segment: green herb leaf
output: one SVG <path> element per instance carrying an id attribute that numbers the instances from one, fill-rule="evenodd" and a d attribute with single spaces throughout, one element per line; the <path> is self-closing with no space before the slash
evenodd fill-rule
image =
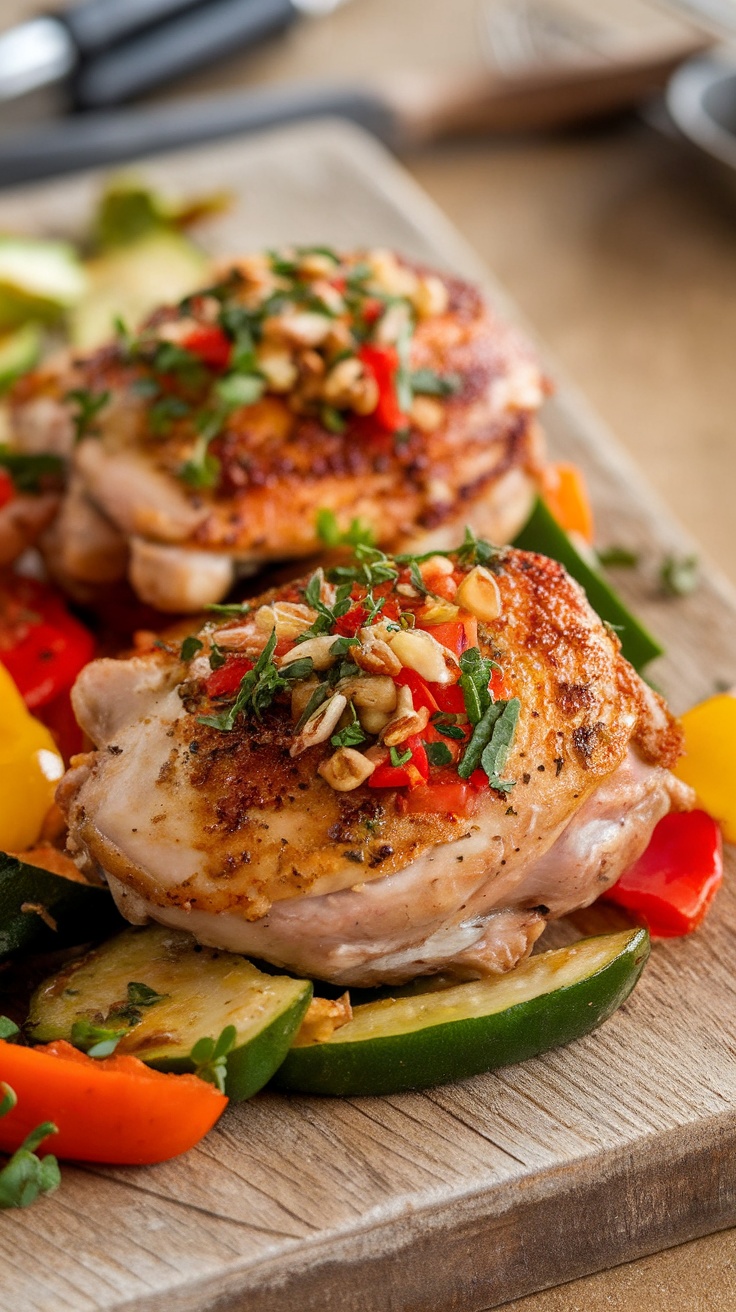
<path id="1" fill-rule="evenodd" d="M 360 724 L 354 705 L 350 701 L 349 708 L 352 717 L 350 723 L 331 736 L 331 745 L 335 747 L 355 747 L 365 740 L 366 736 Z"/>
<path id="2" fill-rule="evenodd" d="M 168 999 L 169 995 L 163 995 L 144 983 L 136 982 L 129 982 L 127 986 L 127 992 L 128 1002 L 135 1007 L 142 1007 L 146 1008 Z"/>
<path id="3" fill-rule="evenodd" d="M 461 778 L 468 778 L 481 764 L 481 758 L 486 747 L 490 743 L 494 727 L 502 714 L 506 704 L 502 701 L 488 705 L 480 719 L 476 723 L 471 737 L 466 747 L 458 766 L 458 773 Z"/>
<path id="4" fill-rule="evenodd" d="M 336 547 L 342 545 L 356 546 L 361 545 L 372 547 L 374 542 L 373 530 L 356 517 L 352 520 L 348 529 L 344 531 L 340 530 L 335 514 L 330 508 L 321 508 L 317 511 L 316 520 L 316 533 L 319 539 L 328 547 Z"/>
<path id="5" fill-rule="evenodd" d="M 307 678 L 311 676 L 314 670 L 314 663 L 312 657 L 303 657 L 280 667 L 279 673 L 281 677 L 291 682 L 296 682 Z"/>
<path id="6" fill-rule="evenodd" d="M 110 400 L 110 391 L 94 393 L 88 389 L 82 388 L 68 390 L 63 400 L 76 403 L 76 411 L 72 416 L 75 432 L 75 443 L 81 441 L 85 436 L 98 434 L 94 420 Z"/>
<path id="7" fill-rule="evenodd" d="M 600 565 L 609 568 L 634 568 L 638 566 L 640 558 L 639 554 L 625 547 L 617 545 L 612 545 L 606 548 L 598 549 L 596 553 Z"/>
<path id="8" fill-rule="evenodd" d="M 327 698 L 329 689 L 327 683 L 321 683 L 316 686 L 295 726 L 295 734 L 300 731 L 314 712 L 318 709 Z"/>
<path id="9" fill-rule="evenodd" d="M 262 376 L 252 373 L 232 373 L 216 382 L 215 392 L 219 400 L 225 404 L 229 410 L 251 405 L 260 399 L 265 389 L 265 381 Z"/>
<path id="10" fill-rule="evenodd" d="M 490 741 L 483 751 L 480 763 L 488 776 L 491 787 L 503 792 L 509 792 L 515 785 L 515 781 L 504 781 L 499 776 L 503 769 L 516 732 L 521 705 L 518 698 L 514 698 L 505 703 L 496 703 L 503 706 L 502 712 L 494 724 Z"/>
<path id="11" fill-rule="evenodd" d="M 336 434 L 340 434 L 344 432 L 347 426 L 347 421 L 346 417 L 340 410 L 333 406 L 324 404 L 320 409 L 320 420 L 324 428 L 329 432 Z"/>
<path id="12" fill-rule="evenodd" d="M 0 1039 L 7 1040 L 12 1039 L 20 1033 L 19 1026 L 8 1017 L 0 1015 Z M 0 1105 L 0 1115 L 4 1114 Z"/>
<path id="13" fill-rule="evenodd" d="M 452 752 L 445 743 L 435 742 L 424 744 L 428 759 L 430 764 L 439 766 L 452 763 L 453 758 Z"/>
<path id="14" fill-rule="evenodd" d="M 190 1058 L 195 1068 L 194 1072 L 199 1078 L 216 1086 L 220 1092 L 224 1094 L 227 1069 L 227 1057 L 236 1042 L 237 1034 L 236 1026 L 230 1025 L 225 1027 L 217 1039 L 210 1037 L 200 1038 L 191 1049 Z"/>
<path id="15" fill-rule="evenodd" d="M 472 724 L 477 724 L 492 701 L 489 685 L 493 670 L 500 668 L 491 658 L 483 657 L 476 646 L 462 653 L 459 659 L 461 674 L 459 682 L 465 703 L 466 713 Z"/>
<path id="16" fill-rule="evenodd" d="M 210 651 L 208 659 L 210 669 L 214 671 L 221 668 L 225 665 L 227 659 L 227 655 L 217 643 L 215 639 L 211 637 L 210 644 Z"/>
<path id="17" fill-rule="evenodd" d="M 212 727 L 224 732 L 231 732 L 240 715 L 254 714 L 259 720 L 271 704 L 275 696 L 288 688 L 289 682 L 275 665 L 272 659 L 277 640 L 276 632 L 274 628 L 254 667 L 243 676 L 237 695 L 229 708 L 217 716 L 198 716 L 198 723 Z"/>
<path id="18" fill-rule="evenodd" d="M 59 1132 L 53 1122 L 44 1122 L 32 1131 L 0 1171 L 0 1209 L 20 1209 L 31 1205 L 37 1198 L 58 1188 L 61 1180 L 57 1159 L 49 1154 L 40 1159 L 35 1154 L 35 1149 L 49 1136 Z M 0 1082 L 0 1116 L 7 1114 L 17 1103 L 16 1095 L 9 1085 Z"/>
<path id="19" fill-rule="evenodd" d="M 699 561 L 697 556 L 677 557 L 672 554 L 664 558 L 660 571 L 660 585 L 662 590 L 666 595 L 680 597 L 688 595 L 694 591 L 698 582 Z"/>
<path id="20" fill-rule="evenodd" d="M 502 559 L 504 549 L 476 536 L 470 527 L 466 525 L 463 542 L 457 551 L 458 560 L 461 564 L 471 566 L 479 564 L 491 569 L 498 568 Z"/>
<path id="21" fill-rule="evenodd" d="M 0 468 L 6 469 L 17 491 L 23 493 L 37 493 L 50 485 L 55 486 L 59 485 L 64 473 L 65 463 L 61 457 L 47 454 L 29 454 L 13 450 L 4 444 L 0 444 Z"/>
<path id="22" fill-rule="evenodd" d="M 202 641 L 194 635 L 189 635 L 183 640 L 180 651 L 180 659 L 184 662 L 188 662 L 202 649 L 203 645 Z"/>
<path id="23" fill-rule="evenodd" d="M 440 375 L 430 369 L 421 369 L 410 372 L 410 381 L 413 392 L 428 395 L 447 396 L 458 392 L 462 386 L 462 378 L 456 374 Z"/>
<path id="24" fill-rule="evenodd" d="M 121 1027 L 114 1028 L 110 1026 L 95 1024 L 83 1019 L 74 1022 L 71 1029 L 71 1043 L 92 1058 L 103 1058 L 112 1054 L 121 1040 L 131 1028 L 131 1024 L 125 1024 Z"/>
<path id="25" fill-rule="evenodd" d="M 411 760 L 412 754 L 411 748 L 401 752 L 397 748 L 392 746 L 389 750 L 390 762 L 393 767 L 401 767 Z"/>
<path id="26" fill-rule="evenodd" d="M 457 717 L 449 713 L 436 712 L 431 718 L 431 722 L 437 731 L 447 737 L 459 741 L 465 739 L 465 732 L 456 722 Z"/>
<path id="27" fill-rule="evenodd" d="M 358 543 L 355 548 L 355 560 L 353 564 L 337 566 L 328 572 L 329 581 L 352 583 L 356 582 L 371 588 L 385 582 L 394 582 L 398 577 L 398 570 L 394 561 L 381 551 L 376 548 Z"/>

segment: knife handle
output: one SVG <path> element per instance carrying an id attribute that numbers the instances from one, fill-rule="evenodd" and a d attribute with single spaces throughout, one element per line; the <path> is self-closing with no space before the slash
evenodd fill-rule
<path id="1" fill-rule="evenodd" d="M 189 7 L 177 17 L 98 55 L 79 68 L 71 86 L 75 108 L 90 109 L 122 103 L 177 77 L 257 42 L 286 28 L 300 14 L 292 0 L 211 0 L 207 3 Z M 116 0 L 117 6 L 124 9 L 131 0 Z M 107 4 L 110 0 L 89 0 L 93 3 Z M 156 0 L 162 10 L 168 0 Z"/>
<path id="2" fill-rule="evenodd" d="M 202 4 L 204 0 L 84 0 L 81 4 L 65 9 L 56 15 L 71 34 L 80 58 L 87 59 L 160 23 L 172 20 L 182 13 Z"/>

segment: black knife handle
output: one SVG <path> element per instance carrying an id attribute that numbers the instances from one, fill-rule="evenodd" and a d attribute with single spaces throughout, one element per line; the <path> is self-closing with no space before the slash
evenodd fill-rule
<path id="1" fill-rule="evenodd" d="M 205 2 L 205 0 L 84 0 L 81 4 L 67 8 L 55 15 L 68 29 L 82 59 L 89 58 L 160 23 L 173 20 L 181 14 Z"/>
<path id="2" fill-rule="evenodd" d="M 292 0 L 213 0 L 106 52 L 80 67 L 71 87 L 76 108 L 90 109 L 123 103 L 177 77 L 257 42 L 286 28 L 299 14 Z"/>

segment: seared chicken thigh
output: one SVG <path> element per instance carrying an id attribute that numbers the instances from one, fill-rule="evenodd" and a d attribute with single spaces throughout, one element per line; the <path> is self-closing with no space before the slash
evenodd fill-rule
<path id="1" fill-rule="evenodd" d="M 49 567 L 78 596 L 127 574 L 139 597 L 164 611 L 194 611 L 225 596 L 238 573 L 252 573 L 268 561 L 308 556 L 359 519 L 381 546 L 448 546 L 460 536 L 464 522 L 495 540 L 507 541 L 526 519 L 541 461 L 541 440 L 534 418 L 547 386 L 532 352 L 465 281 L 416 269 L 383 250 L 340 256 L 328 250 L 289 250 L 235 261 L 213 276 L 213 285 L 177 306 L 158 310 L 135 338 L 122 330 L 116 341 L 90 356 L 37 370 L 16 387 L 13 399 L 14 442 L 22 451 L 64 451 L 71 465 L 67 500 L 45 543 Z"/>
<path id="2" fill-rule="evenodd" d="M 347 985 L 393 982 L 446 969 L 468 978 L 510 969 L 529 952 L 548 919 L 591 903 L 644 851 L 656 822 L 671 809 L 689 809 L 693 795 L 669 772 L 680 751 L 680 731 L 663 702 L 622 658 L 617 637 L 599 621 L 561 566 L 541 556 L 492 547 L 469 534 L 459 551 L 401 560 L 362 548 L 357 560 L 268 594 L 176 646 L 93 663 L 80 676 L 73 694 L 76 715 L 98 750 L 76 760 L 58 793 L 70 825 L 70 847 L 80 864 L 106 876 L 123 915 L 190 929 L 202 942 L 256 955 L 288 969 Z"/>

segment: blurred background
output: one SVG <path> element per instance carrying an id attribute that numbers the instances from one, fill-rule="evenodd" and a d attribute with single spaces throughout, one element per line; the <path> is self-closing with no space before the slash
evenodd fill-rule
<path id="1" fill-rule="evenodd" d="M 114 165 L 149 148 L 324 111 L 344 112 L 380 132 L 408 169 L 506 285 L 525 318 L 635 458 L 640 470 L 736 583 L 736 442 L 734 345 L 736 341 L 736 181 L 736 57 L 736 4 L 726 0 L 670 6 L 637 0 L 521 2 L 494 0 L 244 0 L 97 0 L 59 11 L 65 23 L 22 26 L 38 14 L 34 0 L 3 0 L 0 17 L 0 186 L 87 162 Z M 512 1305 L 520 1312 L 568 1312 L 641 1307 L 703 1309 L 735 1307 L 734 1236 L 726 1233 Z M 170 23 L 191 23 L 178 36 Z"/>

